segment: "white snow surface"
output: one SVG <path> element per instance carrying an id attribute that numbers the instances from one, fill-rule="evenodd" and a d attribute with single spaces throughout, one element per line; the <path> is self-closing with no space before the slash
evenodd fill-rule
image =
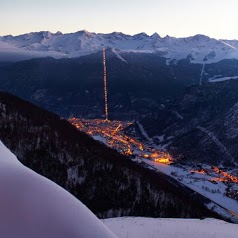
<path id="1" fill-rule="evenodd" d="M 72 238 L 116 238 L 108 228 L 84 205 L 72 195 L 51 181 L 39 175 L 21 164 L 13 154 L 0 142 L 0 212 L 0 237 L 5 238 Z"/>
<path id="2" fill-rule="evenodd" d="M 201 72 L 200 76 L 200 80 L 199 85 L 202 85 L 202 81 L 204 73 L 205 65 L 205 63 L 203 63 Z"/>
<path id="3" fill-rule="evenodd" d="M 226 237 L 233 238 L 237 238 L 238 226 L 234 224 L 227 223 L 221 220 L 209 219 L 200 220 L 196 219 L 169 219 L 153 218 L 131 217 L 124 217 L 120 218 L 112 218 L 103 220 L 104 224 L 110 229 L 120 238 L 222 238 Z"/>
<path id="4" fill-rule="evenodd" d="M 118 59 L 119 59 L 124 62 L 128 64 L 128 62 L 118 53 L 115 49 L 111 50 L 114 52 Z"/>
<path id="5" fill-rule="evenodd" d="M 106 140 L 106 139 L 99 135 L 95 135 L 94 137 L 93 135 L 93 139 L 94 139 L 103 143 L 108 146 L 108 144 Z"/>
<path id="6" fill-rule="evenodd" d="M 152 140 L 148 135 L 143 126 L 140 122 L 139 124 L 139 121 L 136 121 L 137 124 L 143 136 L 150 142 L 152 142 Z"/>
<path id="7" fill-rule="evenodd" d="M 238 79 L 238 76 L 228 77 L 223 77 L 217 78 L 216 76 L 211 78 L 210 79 L 209 77 L 208 82 L 212 83 L 225 81 L 234 79 Z"/>
<path id="8" fill-rule="evenodd" d="M 223 59 L 238 59 L 238 41 L 236 40 L 231 41 L 227 40 L 219 40 L 202 35 L 197 35 L 190 37 L 182 38 L 178 38 L 167 36 L 163 38 L 156 33 L 151 36 L 144 33 L 140 33 L 135 35 L 128 35 L 118 32 L 114 32 L 109 34 L 93 33 L 84 30 L 73 33 L 63 34 L 59 32 L 53 33 L 47 31 L 35 32 L 17 36 L 6 36 L 0 37 L 0 56 L 8 51 L 21 53 L 27 54 L 31 53 L 31 56 L 39 57 L 39 51 L 42 55 L 61 58 L 66 57 L 77 57 L 90 54 L 102 50 L 102 48 L 111 48 L 120 60 L 126 62 L 121 53 L 125 52 L 144 53 L 159 53 L 165 57 L 168 65 L 172 62 L 175 63 L 179 60 L 189 58 L 192 63 L 208 64 L 220 61 Z"/>
<path id="9" fill-rule="evenodd" d="M 207 134 L 211 139 L 220 149 L 223 153 L 227 153 L 226 154 L 233 163 L 234 159 L 231 155 L 227 149 L 219 140 L 215 135 L 214 133 L 203 127 L 199 126 L 196 128 Z"/>

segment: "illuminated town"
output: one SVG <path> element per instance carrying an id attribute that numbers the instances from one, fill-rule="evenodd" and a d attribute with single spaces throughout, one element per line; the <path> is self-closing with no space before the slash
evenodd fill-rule
<path id="1" fill-rule="evenodd" d="M 80 130 L 92 136 L 93 138 L 102 142 L 108 146 L 116 150 L 122 154 L 129 156 L 133 159 L 134 158 L 139 161 L 143 158 L 147 158 L 159 163 L 170 164 L 173 162 L 171 156 L 167 153 L 157 150 L 152 147 L 142 143 L 137 140 L 136 139 L 124 134 L 124 129 L 133 123 L 126 121 L 113 121 L 97 119 L 85 119 L 71 118 L 68 120 Z"/>

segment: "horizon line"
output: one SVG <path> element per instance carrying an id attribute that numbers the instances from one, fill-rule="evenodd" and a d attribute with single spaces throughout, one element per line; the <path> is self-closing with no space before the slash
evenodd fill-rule
<path id="1" fill-rule="evenodd" d="M 73 34 L 81 32 L 87 32 L 85 33 L 95 34 L 108 35 L 118 33 L 118 34 L 122 34 L 126 36 L 130 36 L 132 37 L 134 36 L 143 34 L 148 37 L 152 37 L 154 35 L 158 35 L 159 38 L 165 38 L 167 37 L 179 39 L 188 38 L 198 36 L 203 36 L 207 37 L 211 39 L 220 40 L 238 40 L 236 39 L 228 39 L 211 37 L 211 36 L 200 33 L 194 34 L 196 35 L 183 36 L 175 37 L 177 36 L 165 35 L 164 37 L 159 34 L 158 32 L 154 32 L 153 34 L 148 34 L 145 32 L 141 32 L 133 34 L 124 33 L 120 31 L 116 31 L 105 33 L 107 32 L 99 32 L 89 31 L 85 29 L 83 29 L 78 31 L 72 32 L 68 32 L 56 31 L 55 33 L 51 31 L 47 30 L 43 30 L 27 32 L 18 34 L 14 34 L 0 35 L 0 37 L 5 37 L 10 36 L 15 37 L 29 34 L 34 33 L 48 32 L 54 35 L 60 34 L 65 35 Z"/>

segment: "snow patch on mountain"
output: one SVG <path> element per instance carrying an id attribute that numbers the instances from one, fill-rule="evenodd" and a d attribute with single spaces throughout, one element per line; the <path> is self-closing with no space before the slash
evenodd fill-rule
<path id="1" fill-rule="evenodd" d="M 92 137 L 94 138 L 94 139 L 103 143 L 108 146 L 108 144 L 106 140 L 106 139 L 99 135 L 96 135 Z"/>
<path id="2" fill-rule="evenodd" d="M 0 142 L 0 190 L 1 194 L 0 201 L 0 237 L 9 238 L 54 238 L 52 237 L 63 238 L 67 237 L 74 238 L 78 237 L 85 238 L 117 238 L 87 207 L 66 191 L 51 181 L 39 175 L 21 164 L 13 154 Z"/>
<path id="3" fill-rule="evenodd" d="M 140 121 L 136 121 L 136 125 L 137 124 L 142 135 L 151 143 L 154 141 L 149 137 L 142 124 L 140 123 L 138 122 Z"/>
<path id="4" fill-rule="evenodd" d="M 124 62 L 128 64 L 128 63 L 118 52 L 114 49 L 112 49 L 112 52 L 116 54 L 115 55 L 117 56 L 117 58 Z"/>
<path id="5" fill-rule="evenodd" d="M 212 83 L 225 81 L 234 79 L 238 79 L 238 76 L 229 77 L 225 77 L 217 78 L 217 76 L 215 76 L 213 77 L 208 79 L 208 82 Z"/>
<path id="6" fill-rule="evenodd" d="M 224 129 L 225 127 L 225 135 L 226 133 L 227 138 L 232 139 L 238 138 L 238 103 L 236 103 L 229 111 L 226 117 L 225 118 Z"/>
<path id="7" fill-rule="evenodd" d="M 202 66 L 202 68 L 200 76 L 200 80 L 199 85 L 202 85 L 202 81 L 204 73 L 205 65 L 205 63 L 203 63 Z"/>
<path id="8" fill-rule="evenodd" d="M 236 50 L 237 48 L 228 43 L 224 41 L 220 40 L 220 42 L 221 42 L 230 47 L 231 47 L 231 48 Z"/>
<path id="9" fill-rule="evenodd" d="M 229 152 L 227 148 L 223 145 L 215 135 L 214 133 L 203 127 L 199 126 L 196 128 L 200 130 L 203 132 L 208 135 L 213 142 L 218 146 L 221 151 L 227 155 L 227 157 L 232 161 L 230 162 L 234 162 L 234 158 L 232 156 Z"/>

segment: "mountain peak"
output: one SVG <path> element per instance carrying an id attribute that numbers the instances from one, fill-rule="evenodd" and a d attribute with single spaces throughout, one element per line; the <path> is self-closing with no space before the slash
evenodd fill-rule
<path id="1" fill-rule="evenodd" d="M 93 36 L 95 33 L 90 32 L 86 30 L 82 30 L 77 32 L 75 32 L 81 35 L 83 35 L 89 37 L 89 38 Z"/>
<path id="2" fill-rule="evenodd" d="M 191 37 L 191 38 L 198 41 L 202 40 L 209 41 L 211 38 L 205 35 L 201 34 L 197 34 Z"/>
<path id="3" fill-rule="evenodd" d="M 60 36 L 58 35 L 63 35 L 63 33 L 59 31 L 58 31 L 53 35 Z"/>
<path id="4" fill-rule="evenodd" d="M 146 37 L 150 37 L 144 32 L 140 32 L 142 33 L 135 34 L 134 37 L 142 38 Z"/>
<path id="5" fill-rule="evenodd" d="M 155 33 L 151 35 L 151 38 L 161 38 L 161 37 L 156 31 Z"/>
<path id="6" fill-rule="evenodd" d="M 118 32 L 114 31 L 115 32 L 110 33 L 111 35 L 118 36 L 128 36 L 122 32 Z"/>

